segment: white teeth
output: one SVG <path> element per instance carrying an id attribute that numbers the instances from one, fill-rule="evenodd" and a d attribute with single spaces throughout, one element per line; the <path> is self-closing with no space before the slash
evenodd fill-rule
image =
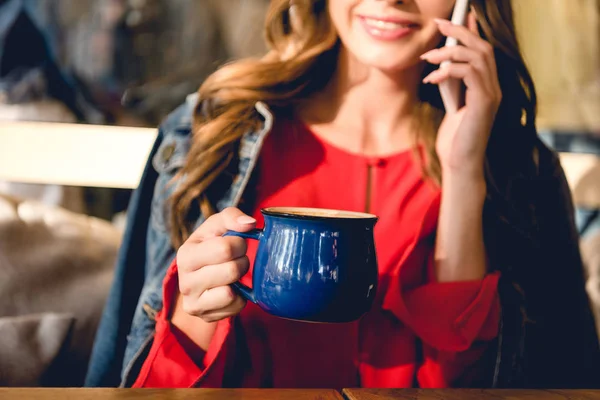
<path id="1" fill-rule="evenodd" d="M 381 30 L 394 30 L 404 28 L 408 28 L 409 26 L 410 25 L 401 24 L 393 22 L 384 21 L 370 18 L 366 18 L 364 19 L 366 23 L 366 24 L 374 28 Z"/>

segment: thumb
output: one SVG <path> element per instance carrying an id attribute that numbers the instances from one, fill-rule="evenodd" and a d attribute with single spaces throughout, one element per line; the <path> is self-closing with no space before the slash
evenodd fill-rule
<path id="1" fill-rule="evenodd" d="M 189 240 L 195 242 L 200 242 L 206 239 L 221 236 L 229 230 L 239 232 L 248 232 L 256 227 L 257 220 L 247 215 L 237 208 L 233 207 L 230 207 L 219 213 L 215 214 L 210 217 L 190 236 Z"/>

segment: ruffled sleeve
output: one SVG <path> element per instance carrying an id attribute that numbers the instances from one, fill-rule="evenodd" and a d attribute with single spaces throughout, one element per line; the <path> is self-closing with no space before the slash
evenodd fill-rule
<path id="1" fill-rule="evenodd" d="M 434 264 L 433 256 L 434 246 L 427 233 L 434 231 L 439 211 L 439 200 L 437 199 L 430 204 L 414 242 L 409 247 L 401 267 L 392 279 L 394 283 L 389 286 L 384 296 L 383 308 L 390 311 L 405 324 L 427 345 L 439 350 L 457 352 L 469 349 L 476 340 L 491 340 L 497 336 L 500 314 L 500 306 L 497 289 L 500 273 L 490 273 L 483 280 L 436 283 L 433 276 Z M 403 285 L 402 272 L 424 267 L 428 272 L 424 284 L 407 288 Z"/>
<path id="2" fill-rule="evenodd" d="M 386 298 L 388 306 L 393 303 L 392 311 L 404 322 L 427 344 L 440 350 L 449 351 L 462 351 L 467 350 L 475 340 L 492 340 L 496 335 L 498 330 L 499 314 L 499 302 L 497 294 L 498 272 L 489 275 L 480 281 L 441 283 L 430 283 L 403 293 L 399 290 L 393 291 Z"/>

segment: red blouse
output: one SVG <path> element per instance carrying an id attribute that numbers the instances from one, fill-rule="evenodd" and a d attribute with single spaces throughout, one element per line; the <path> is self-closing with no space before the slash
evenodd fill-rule
<path id="1" fill-rule="evenodd" d="M 374 232 L 379 265 L 379 287 L 374 306 L 360 321 L 343 324 L 315 324 L 290 321 L 271 316 L 250 302 L 238 317 L 221 320 L 203 360 L 192 360 L 178 341 L 167 318 L 171 314 L 177 292 L 177 267 L 175 263 L 169 269 L 164 282 L 164 307 L 157 315 L 155 340 L 133 387 L 218 387 L 229 386 L 252 387 L 334 388 L 355 387 L 450 387 L 459 380 L 464 385 L 477 371 L 476 363 L 486 348 L 486 342 L 496 338 L 499 323 L 498 274 L 491 274 L 480 281 L 441 283 L 435 281 L 433 266 L 434 241 L 441 197 L 439 189 L 424 180 L 418 163 L 410 150 L 386 157 L 367 157 L 349 153 L 322 140 L 303 125 L 292 121 L 280 120 L 266 139 L 260 156 L 255 208 L 252 214 L 262 225 L 261 208 L 275 206 L 315 207 L 370 212 L 380 217 Z M 252 264 L 257 248 L 257 241 L 249 241 L 248 254 Z M 250 272 L 241 281 L 248 285 L 252 285 Z"/>

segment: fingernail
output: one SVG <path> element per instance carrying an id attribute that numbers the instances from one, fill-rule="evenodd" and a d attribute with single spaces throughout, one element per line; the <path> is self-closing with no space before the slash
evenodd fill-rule
<path id="1" fill-rule="evenodd" d="M 435 50 L 431 50 L 421 55 L 420 58 L 424 60 L 426 60 L 437 50 L 433 49 Z"/>
<path id="2" fill-rule="evenodd" d="M 237 222 L 243 225 L 248 225 L 256 223 L 256 221 L 254 218 L 247 216 L 240 216 L 237 220 Z"/>
<path id="3" fill-rule="evenodd" d="M 428 84 L 433 82 L 437 75 L 436 71 L 434 71 L 428 75 L 422 82 Z"/>
<path id="4" fill-rule="evenodd" d="M 439 18 L 435 18 L 434 21 L 436 23 L 439 25 L 445 25 L 450 23 L 450 21 L 443 19 Z"/>

